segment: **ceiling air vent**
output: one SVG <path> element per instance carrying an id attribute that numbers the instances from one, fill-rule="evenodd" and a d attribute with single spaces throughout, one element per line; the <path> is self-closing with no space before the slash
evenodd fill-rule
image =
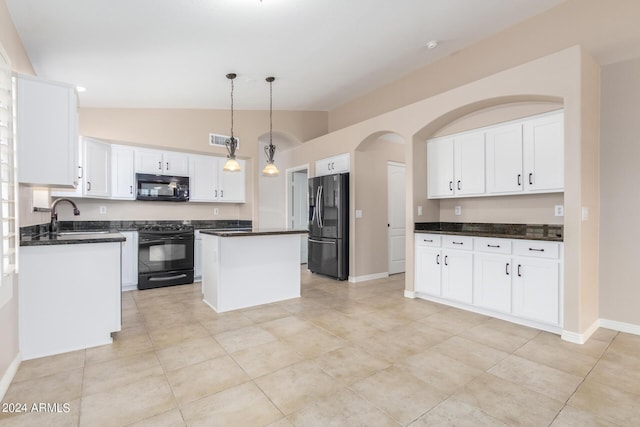
<path id="1" fill-rule="evenodd" d="M 209 136 L 209 145 L 214 146 L 226 147 L 226 142 L 230 137 L 230 136 L 218 134 L 210 133 Z M 236 139 L 238 142 L 238 149 L 239 147 L 239 140 L 237 137 Z"/>

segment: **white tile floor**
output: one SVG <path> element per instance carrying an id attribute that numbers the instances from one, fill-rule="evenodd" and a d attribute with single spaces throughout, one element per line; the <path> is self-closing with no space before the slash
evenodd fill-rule
<path id="1" fill-rule="evenodd" d="M 5 397 L 4 403 L 51 403 L 68 404 L 68 412 L 0 413 L 0 426 L 21 426 L 272 426 L 523 425 L 540 426 L 637 425 L 640 414 L 640 337 L 601 329 L 583 346 L 562 342 L 558 336 L 433 303 L 403 298 L 404 275 L 354 285 L 303 272 L 303 298 L 218 315 L 202 303 L 199 284 L 123 294 L 123 328 L 112 345 L 23 362 Z"/>

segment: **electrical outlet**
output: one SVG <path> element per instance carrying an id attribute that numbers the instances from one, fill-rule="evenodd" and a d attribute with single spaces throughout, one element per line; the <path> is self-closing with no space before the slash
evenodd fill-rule
<path id="1" fill-rule="evenodd" d="M 107 207 L 103 205 L 100 205 L 99 208 L 99 214 L 106 214 L 107 212 Z"/>
<path id="2" fill-rule="evenodd" d="M 589 211 L 588 207 L 582 207 L 581 213 L 582 221 L 587 221 L 589 218 Z"/>
<path id="3" fill-rule="evenodd" d="M 214 208 L 213 211 L 213 215 L 215 216 L 219 215 L 219 208 Z"/>
<path id="4" fill-rule="evenodd" d="M 556 217 L 560 217 L 564 216 L 564 210 L 563 205 L 555 205 L 554 210 L 555 215 Z"/>
<path id="5" fill-rule="evenodd" d="M 358 218 L 362 218 L 363 214 L 362 210 L 356 210 L 355 213 L 355 217 Z"/>
<path id="6" fill-rule="evenodd" d="M 418 206 L 417 209 L 417 214 L 418 216 L 422 216 L 423 214 L 423 206 Z"/>
<path id="7" fill-rule="evenodd" d="M 455 206 L 454 210 L 454 214 L 457 216 L 460 216 L 461 214 L 461 206 Z"/>

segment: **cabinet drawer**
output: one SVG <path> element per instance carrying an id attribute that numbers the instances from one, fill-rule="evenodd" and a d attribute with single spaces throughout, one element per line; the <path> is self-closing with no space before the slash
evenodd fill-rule
<path id="1" fill-rule="evenodd" d="M 507 254 L 511 254 L 511 241 L 507 239 L 493 238 L 474 238 L 474 250 L 480 252 Z"/>
<path id="2" fill-rule="evenodd" d="M 445 235 L 442 239 L 442 244 L 443 248 L 470 250 L 473 248 L 473 238 L 468 236 L 457 236 Z"/>
<path id="3" fill-rule="evenodd" d="M 429 234 L 419 233 L 415 233 L 415 241 L 417 246 L 441 247 L 441 240 L 442 236 L 440 235 Z"/>
<path id="4" fill-rule="evenodd" d="M 559 258 L 560 248 L 560 244 L 555 242 L 550 242 L 526 240 L 514 240 L 514 255 L 542 258 L 555 259 Z"/>

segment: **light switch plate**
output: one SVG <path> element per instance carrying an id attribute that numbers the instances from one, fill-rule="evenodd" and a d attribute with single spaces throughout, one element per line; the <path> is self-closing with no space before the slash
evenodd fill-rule
<path id="1" fill-rule="evenodd" d="M 454 210 L 454 214 L 457 216 L 461 215 L 461 206 L 455 206 Z"/>
<path id="2" fill-rule="evenodd" d="M 418 206 L 417 209 L 417 214 L 418 216 L 422 216 L 423 214 L 423 206 Z"/>
<path id="3" fill-rule="evenodd" d="M 100 205 L 99 208 L 99 214 L 106 214 L 107 212 L 107 207 L 104 205 Z"/>
<path id="4" fill-rule="evenodd" d="M 356 218 L 362 218 L 363 213 L 362 210 L 356 210 L 355 213 Z"/>
<path id="5" fill-rule="evenodd" d="M 219 208 L 214 208 L 213 211 L 214 216 L 220 215 L 219 214 Z"/>

